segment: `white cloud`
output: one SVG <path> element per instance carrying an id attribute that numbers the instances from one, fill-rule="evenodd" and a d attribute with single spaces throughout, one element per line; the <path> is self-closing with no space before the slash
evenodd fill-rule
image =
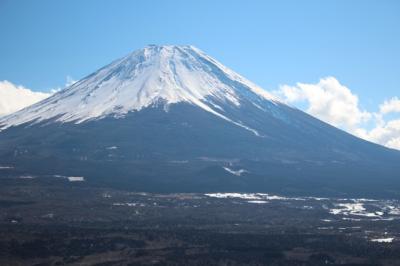
<path id="1" fill-rule="evenodd" d="M 400 150 L 400 137 L 396 138 L 395 138 L 389 141 L 388 141 L 386 145 L 391 148 Z"/>
<path id="2" fill-rule="evenodd" d="M 286 102 L 289 103 L 295 103 L 305 101 L 309 104 L 306 111 L 310 114 L 324 121 L 333 125 L 350 131 L 355 130 L 358 125 L 370 119 L 371 115 L 370 113 L 360 109 L 357 95 L 353 94 L 350 90 L 333 77 L 322 78 L 317 84 L 312 84 L 298 83 L 294 86 L 283 85 L 275 94 Z"/>
<path id="3" fill-rule="evenodd" d="M 60 87 L 51 89 L 49 93 L 41 92 L 36 92 L 24 87 L 20 85 L 18 86 L 6 80 L 0 82 L 0 117 L 17 111 L 42 100 L 59 91 L 63 89 Z M 66 82 L 64 88 L 72 85 L 77 81 L 68 75 L 66 78 Z"/>
<path id="4" fill-rule="evenodd" d="M 391 98 L 380 105 L 378 113 L 369 112 L 360 108 L 358 97 L 350 89 L 343 85 L 334 77 L 322 78 L 317 84 L 312 84 L 298 83 L 294 86 L 283 85 L 273 93 L 287 103 L 297 105 L 301 103 L 306 103 L 305 111 L 314 116 L 326 122 L 343 129 L 357 136 L 365 139 L 391 148 L 400 149 L 400 119 L 395 119 L 389 120 L 385 119 L 385 115 L 391 113 L 400 113 L 400 100 L 396 97 Z M 366 127 L 367 122 L 375 124 L 369 131 Z"/>
<path id="5" fill-rule="evenodd" d="M 385 114 L 397 112 L 400 112 L 400 100 L 398 97 L 394 97 L 389 100 L 385 101 L 384 103 L 380 105 L 380 112 L 381 114 Z"/>
<path id="6" fill-rule="evenodd" d="M 0 116 L 6 115 L 24 108 L 46 98 L 52 94 L 49 93 L 35 92 L 22 86 L 18 86 L 8 81 L 4 80 L 5 81 L 0 81 Z"/>
<path id="7" fill-rule="evenodd" d="M 369 140 L 373 142 L 379 143 L 391 148 L 400 149 L 400 119 L 393 119 L 395 120 L 390 120 L 381 125 L 377 125 L 376 127 L 369 131 L 360 129 L 359 136 L 365 139 Z"/>

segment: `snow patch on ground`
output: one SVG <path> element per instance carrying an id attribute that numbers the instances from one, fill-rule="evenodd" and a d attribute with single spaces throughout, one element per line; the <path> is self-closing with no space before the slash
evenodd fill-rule
<path id="1" fill-rule="evenodd" d="M 246 202 L 249 202 L 247 203 L 260 204 L 264 204 L 268 203 L 268 201 L 260 200 L 251 200 Z"/>
<path id="2" fill-rule="evenodd" d="M 108 150 L 115 150 L 119 148 L 116 146 L 111 146 L 106 148 Z"/>
<path id="3" fill-rule="evenodd" d="M 331 209 L 329 213 L 336 215 L 343 215 L 347 216 L 351 215 L 355 216 L 374 217 L 381 217 L 384 213 L 380 211 L 370 212 L 368 212 L 364 206 L 364 203 L 340 203 L 335 205 L 336 208 Z"/>
<path id="4" fill-rule="evenodd" d="M 260 200 L 304 200 L 304 199 L 293 197 L 295 198 L 290 198 L 274 195 L 272 195 L 264 193 L 207 193 L 206 196 L 216 198 L 237 198 L 241 199 Z"/>
<path id="5" fill-rule="evenodd" d="M 85 181 L 84 177 L 78 176 L 70 176 L 66 178 L 71 182 L 81 182 Z"/>
<path id="6" fill-rule="evenodd" d="M 253 200 L 262 199 L 257 193 L 209 193 L 204 195 L 215 198 L 236 198 Z"/>
<path id="7" fill-rule="evenodd" d="M 248 193 L 230 192 L 228 193 L 209 193 L 204 195 L 208 197 L 223 199 L 239 199 L 244 200 L 250 203 L 262 203 L 276 200 L 277 201 L 286 201 L 289 205 L 292 200 L 293 202 L 294 206 L 305 210 L 310 209 L 320 209 L 325 211 L 329 214 L 339 216 L 342 220 L 358 222 L 367 219 L 371 221 L 390 221 L 400 219 L 400 202 L 397 200 L 382 200 L 359 198 L 361 199 L 347 198 L 332 198 L 310 197 L 286 197 L 277 195 L 273 195 L 265 193 Z M 311 204 L 305 205 L 299 205 L 301 201 L 305 201 Z M 324 221 L 332 221 L 329 219 L 323 220 Z"/>
<path id="8" fill-rule="evenodd" d="M 399 215 L 400 217 L 400 207 L 396 207 L 391 205 L 388 205 L 386 209 L 387 209 L 389 214 L 395 215 Z"/>
<path id="9" fill-rule="evenodd" d="M 70 182 L 81 182 L 85 181 L 85 178 L 81 176 L 71 176 L 57 175 L 53 175 L 54 177 L 59 178 L 67 179 Z"/>
<path id="10" fill-rule="evenodd" d="M 227 167 L 223 167 L 223 169 L 232 174 L 238 176 L 240 176 L 245 173 L 248 173 L 248 171 L 244 169 L 234 170 Z"/>
<path id="11" fill-rule="evenodd" d="M 388 237 L 390 238 L 381 238 L 371 239 L 370 241 L 374 242 L 383 243 L 389 243 L 393 242 L 394 238 L 392 237 Z"/>
<path id="12" fill-rule="evenodd" d="M 36 177 L 29 175 L 22 175 L 24 176 L 20 176 L 17 178 L 22 179 L 33 179 Z"/>

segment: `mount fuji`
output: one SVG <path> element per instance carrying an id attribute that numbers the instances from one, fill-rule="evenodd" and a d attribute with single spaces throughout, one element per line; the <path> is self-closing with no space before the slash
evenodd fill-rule
<path id="1" fill-rule="evenodd" d="M 364 195 L 384 197 L 400 197 L 400 152 L 365 141 L 327 124 L 297 109 L 284 104 L 264 90 L 228 68 L 193 46 L 162 46 L 150 45 L 113 62 L 52 96 L 24 109 L 0 119 L 0 165 L 10 165 L 6 175 L 27 174 L 41 176 L 83 176 L 86 184 L 126 188 L 142 191 L 186 192 L 199 191 L 234 191 L 277 192 L 289 194 L 336 195 Z"/>

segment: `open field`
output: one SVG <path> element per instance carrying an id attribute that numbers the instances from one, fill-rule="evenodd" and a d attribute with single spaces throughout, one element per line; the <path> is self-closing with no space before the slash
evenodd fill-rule
<path id="1" fill-rule="evenodd" d="M 388 265 L 400 265 L 400 202 L 395 200 L 351 199 L 303 197 L 288 197 L 258 193 L 156 194 L 88 187 L 84 182 L 58 178 L 0 178 L 0 265 L 198 265 Z"/>

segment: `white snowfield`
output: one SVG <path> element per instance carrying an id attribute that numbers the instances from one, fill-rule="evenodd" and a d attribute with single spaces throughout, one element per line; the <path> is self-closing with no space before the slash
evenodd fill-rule
<path id="1" fill-rule="evenodd" d="M 258 135 L 257 131 L 224 115 L 222 104 L 239 107 L 243 93 L 249 93 L 259 100 L 267 100 L 275 104 L 279 101 L 264 90 L 223 65 L 193 46 L 159 46 L 151 45 L 134 52 L 108 65 L 48 98 L 24 109 L 0 119 L 0 130 L 26 123 L 36 123 L 50 119 L 60 122 L 70 122 L 79 123 L 90 120 L 103 118 L 107 116 L 122 117 L 129 112 L 136 111 L 162 102 L 166 107 L 171 104 L 185 102 L 199 107 L 208 112 Z M 262 109 L 255 100 L 254 105 Z"/>
<path id="2" fill-rule="evenodd" d="M 71 182 L 80 182 L 85 181 L 84 177 L 78 176 L 70 176 L 66 178 Z"/>
<path id="3" fill-rule="evenodd" d="M 232 198 L 242 199 L 253 200 L 288 200 L 290 199 L 299 200 L 299 198 L 291 198 L 283 197 L 275 195 L 271 195 L 264 193 L 240 193 L 233 192 L 229 193 L 210 193 L 204 194 L 207 196 L 213 198 L 223 198 L 227 199 Z"/>
<path id="4" fill-rule="evenodd" d="M 301 209 L 309 209 L 314 207 L 306 205 L 308 201 L 314 201 L 314 204 L 319 205 L 320 209 L 343 220 L 356 221 L 366 220 L 375 221 L 385 221 L 400 220 L 400 201 L 396 200 L 383 200 L 359 198 L 332 198 L 310 197 L 287 197 L 263 193 L 250 193 L 228 192 L 221 192 L 219 193 L 208 193 L 204 195 L 210 198 L 224 199 L 229 200 L 243 200 L 249 203 L 267 204 L 273 201 L 297 202 L 302 205 Z M 322 221 L 331 221 L 330 219 Z"/>
<path id="5" fill-rule="evenodd" d="M 54 175 L 54 177 L 59 178 L 67 179 L 70 182 L 81 182 L 85 181 L 85 178 L 81 176 L 70 176 L 58 175 Z"/>
<path id="6" fill-rule="evenodd" d="M 394 238 L 392 237 L 388 237 L 390 238 L 383 238 L 371 239 L 372 242 L 385 243 L 389 243 L 393 242 Z"/>
<path id="7" fill-rule="evenodd" d="M 248 171 L 244 169 L 237 170 L 233 170 L 233 169 L 227 167 L 223 167 L 224 170 L 231 174 L 238 176 L 240 176 L 245 173 L 248 173 Z"/>

